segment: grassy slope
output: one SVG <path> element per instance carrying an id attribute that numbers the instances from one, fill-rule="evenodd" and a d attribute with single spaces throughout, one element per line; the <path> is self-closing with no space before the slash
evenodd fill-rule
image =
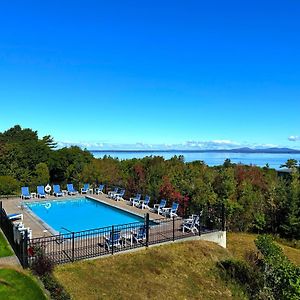
<path id="1" fill-rule="evenodd" d="M 2 232 L 0 230 L 0 257 L 4 257 L 13 255 L 13 253 L 6 240 L 4 237 Z"/>
<path id="2" fill-rule="evenodd" d="M 172 244 L 165 246 L 156 247 L 129 254 L 123 254 L 112 257 L 63 265 L 56 268 L 55 275 L 71 294 L 74 299 L 151 299 L 157 299 L 161 298 L 170 299 L 241 299 L 246 298 L 238 286 L 226 283 L 220 278 L 216 266 L 217 261 L 232 257 L 243 259 L 248 251 L 256 250 L 254 242 L 256 235 L 240 233 L 229 233 L 227 241 L 228 249 L 226 250 L 212 243 L 200 241 Z M 300 250 L 281 245 L 286 255 L 295 263 L 300 265 Z"/>
<path id="3" fill-rule="evenodd" d="M 252 234 L 244 233 L 228 233 L 227 236 L 227 248 L 231 254 L 237 258 L 244 259 L 245 255 L 248 251 L 256 251 L 256 248 L 254 242 L 256 235 Z M 279 244 L 282 247 L 283 251 L 292 262 L 300 266 L 300 249 L 296 249 L 285 245 Z"/>
<path id="4" fill-rule="evenodd" d="M 8 269 L 4 268 L 0 270 L 0 299 L 13 300 L 17 299 L 20 300 L 40 300 L 47 299 L 45 295 L 40 287 L 36 281 L 32 276 L 27 274 L 22 271 L 20 271 L 13 269 Z"/>
<path id="5" fill-rule="evenodd" d="M 76 299 L 173 299 L 244 299 L 243 291 L 237 286 L 229 285 L 220 278 L 216 266 L 216 262 L 221 259 L 228 257 L 228 252 L 224 249 L 212 243 L 200 241 L 192 241 L 194 242 L 178 243 L 155 247 L 128 254 L 122 254 L 107 258 L 81 262 L 60 266 L 56 268 L 55 275 L 71 294 Z"/>

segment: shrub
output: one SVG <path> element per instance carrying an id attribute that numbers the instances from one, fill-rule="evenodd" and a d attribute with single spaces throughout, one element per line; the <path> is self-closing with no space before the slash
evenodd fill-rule
<path id="1" fill-rule="evenodd" d="M 266 226 L 266 222 L 265 215 L 261 213 L 258 213 L 254 214 L 254 219 L 252 225 L 253 232 L 254 231 L 259 233 L 263 232 Z"/>
<path id="2" fill-rule="evenodd" d="M 293 248 L 300 249 L 300 240 L 292 239 L 288 239 L 282 238 L 278 236 L 275 236 L 274 239 L 278 242 L 284 245 L 286 245 Z"/>
<path id="3" fill-rule="evenodd" d="M 34 273 L 39 276 L 45 287 L 49 292 L 51 296 L 51 299 L 58 300 L 67 300 L 71 299 L 69 294 L 65 291 L 63 287 L 55 278 L 52 273 L 54 268 L 54 264 L 52 260 L 46 255 L 41 247 L 37 246 L 31 249 L 32 255 L 34 256 L 34 260 L 31 266 Z"/>
<path id="4" fill-rule="evenodd" d="M 16 193 L 19 187 L 19 184 L 17 180 L 10 176 L 0 176 L 0 195 L 11 195 Z"/>
<path id="5" fill-rule="evenodd" d="M 33 250 L 35 258 L 31 266 L 32 269 L 35 274 L 39 276 L 43 276 L 46 274 L 51 274 L 54 268 L 54 264 L 52 260 L 47 256 L 44 253 L 43 249 L 38 247 L 35 247 Z"/>
<path id="6" fill-rule="evenodd" d="M 255 269 L 245 262 L 233 259 L 228 259 L 218 263 L 219 268 L 223 270 L 226 278 L 228 278 L 237 282 L 244 287 L 247 293 L 252 296 L 256 295 L 260 290 L 263 285 L 263 279 L 260 273 L 257 273 Z"/>
<path id="7" fill-rule="evenodd" d="M 263 262 L 262 271 L 264 278 L 265 289 L 268 289 L 272 294 L 275 299 L 281 299 L 285 300 L 292 299 L 300 299 L 300 268 L 291 263 L 288 259 L 283 253 L 282 249 L 274 243 L 273 239 L 269 236 L 264 235 L 258 237 L 255 242 L 257 247 L 263 256 Z"/>
<path id="8" fill-rule="evenodd" d="M 51 298 L 51 299 L 58 300 L 67 300 L 71 299 L 70 295 L 65 291 L 63 287 L 56 279 L 52 274 L 45 274 L 44 276 L 40 277 L 43 283 L 45 288 L 50 292 Z"/>

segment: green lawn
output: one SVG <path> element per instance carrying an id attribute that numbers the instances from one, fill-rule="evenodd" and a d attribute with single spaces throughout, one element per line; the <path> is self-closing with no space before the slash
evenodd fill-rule
<path id="1" fill-rule="evenodd" d="M 27 274 L 22 271 L 14 270 L 16 269 L 10 269 L 4 268 L 0 270 L 0 298 L 7 300 L 42 300 L 47 298 L 40 287 L 32 276 Z"/>
<path id="2" fill-rule="evenodd" d="M 201 241 L 195 241 L 165 245 L 127 254 L 122 254 L 99 259 L 57 266 L 55 270 L 55 276 L 64 286 L 74 299 L 183 299 L 247 299 L 240 286 L 222 280 L 216 266 L 216 262 L 231 257 L 243 260 L 249 251 L 256 251 L 254 240 L 257 235 L 241 233 L 228 233 L 227 244 L 227 250 L 212 243 Z M 291 261 L 300 265 L 300 250 L 279 244 Z"/>
<path id="3" fill-rule="evenodd" d="M 4 257 L 13 255 L 13 253 L 9 245 L 3 235 L 1 231 L 0 232 L 0 257 Z"/>
<path id="4" fill-rule="evenodd" d="M 220 277 L 220 273 L 216 266 L 216 262 L 229 256 L 228 251 L 212 243 L 201 241 L 193 241 L 182 243 L 177 243 L 150 248 L 132 253 L 116 255 L 101 259 L 80 262 L 58 266 L 55 271 L 55 276 L 65 287 L 74 299 L 192 299 L 247 299 L 239 286 L 224 282 Z"/>
<path id="5" fill-rule="evenodd" d="M 244 259 L 248 252 L 251 251 L 257 251 L 256 248 L 254 241 L 257 236 L 258 235 L 246 233 L 228 233 L 227 236 L 227 249 L 231 252 L 233 256 L 240 259 Z M 300 249 L 293 248 L 282 244 L 278 243 L 282 248 L 285 255 L 295 264 L 300 266 Z"/>

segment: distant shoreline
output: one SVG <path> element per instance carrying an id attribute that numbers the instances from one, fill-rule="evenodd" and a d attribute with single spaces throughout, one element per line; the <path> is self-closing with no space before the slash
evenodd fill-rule
<path id="1" fill-rule="evenodd" d="M 160 149 L 152 150 L 87 150 L 93 153 L 238 153 L 242 154 L 253 153 L 260 154 L 258 153 L 265 154 L 300 154 L 300 150 L 284 148 L 279 148 L 259 149 L 242 148 L 240 149 L 232 149 L 224 150 L 226 149 L 216 150 L 184 150 L 176 149 L 164 150 Z"/>

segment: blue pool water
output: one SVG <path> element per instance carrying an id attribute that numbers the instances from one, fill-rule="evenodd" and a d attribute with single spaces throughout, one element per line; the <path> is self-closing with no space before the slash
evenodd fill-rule
<path id="1" fill-rule="evenodd" d="M 118 225 L 136 222 L 144 222 L 143 218 L 135 215 L 88 198 L 70 198 L 72 199 L 57 200 L 33 202 L 27 202 L 26 205 L 36 215 L 56 231 L 62 233 L 66 233 L 69 231 L 75 232 L 85 230 L 99 228 L 114 225 Z"/>

